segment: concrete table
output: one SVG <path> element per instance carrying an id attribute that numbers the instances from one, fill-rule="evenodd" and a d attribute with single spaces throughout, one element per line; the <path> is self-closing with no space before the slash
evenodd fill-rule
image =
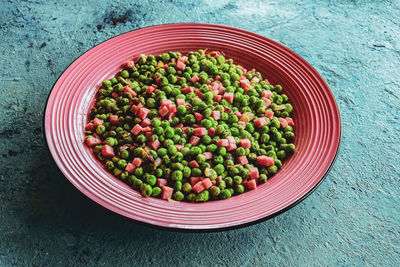
<path id="1" fill-rule="evenodd" d="M 0 265 L 11 266 L 31 265 L 36 266 L 147 266 L 317 266 L 397 266 L 400 261 L 400 136 L 400 1 L 275 1 L 271 3 L 264 1 L 132 1 L 1 1 L 0 8 L 0 235 Z M 307 199 L 289 211 L 273 219 L 250 227 L 220 233 L 202 234 L 177 233 L 157 230 L 130 222 L 103 210 L 72 188 L 53 163 L 43 140 L 42 118 L 47 96 L 57 78 L 74 59 L 95 45 L 117 34 L 147 26 L 175 22 L 197 22 L 223 24 L 246 29 L 278 41 L 296 52 L 313 65 L 327 81 L 336 97 L 341 112 L 343 131 L 341 148 L 335 165 L 323 184 Z"/>

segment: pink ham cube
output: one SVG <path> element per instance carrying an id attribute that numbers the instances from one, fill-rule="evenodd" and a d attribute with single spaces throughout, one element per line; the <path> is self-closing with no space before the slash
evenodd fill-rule
<path id="1" fill-rule="evenodd" d="M 206 160 L 209 160 L 213 158 L 213 156 L 212 152 L 204 152 L 203 155 L 205 156 Z"/>
<path id="2" fill-rule="evenodd" d="M 184 70 L 186 66 L 184 62 L 178 60 L 178 62 L 176 64 L 176 69 L 183 71 L 184 71 Z"/>
<path id="3" fill-rule="evenodd" d="M 293 119 L 289 117 L 287 117 L 286 120 L 287 121 L 289 126 L 294 126 L 295 125 Z"/>
<path id="4" fill-rule="evenodd" d="M 242 165 L 248 164 L 248 160 L 246 156 L 241 156 L 237 158 L 238 163 Z"/>
<path id="5" fill-rule="evenodd" d="M 101 151 L 103 156 L 108 158 L 112 158 L 111 157 L 115 156 L 114 150 L 111 146 L 107 145 L 103 145 Z"/>
<path id="6" fill-rule="evenodd" d="M 239 111 L 235 111 L 234 114 L 235 115 L 237 116 L 239 120 L 241 119 L 242 115 Z"/>
<path id="7" fill-rule="evenodd" d="M 199 81 L 199 77 L 196 75 L 195 75 L 189 80 L 193 83 L 195 83 Z"/>
<path id="8" fill-rule="evenodd" d="M 176 106 L 175 104 L 171 104 L 170 106 L 169 104 L 169 112 L 171 113 L 175 113 L 177 111 Z"/>
<path id="9" fill-rule="evenodd" d="M 237 147 L 236 143 L 230 143 L 227 148 L 228 151 L 232 151 L 237 149 Z"/>
<path id="10" fill-rule="evenodd" d="M 196 183 L 192 188 L 192 189 L 195 193 L 199 193 L 203 191 L 205 188 L 204 183 L 203 185 L 202 181 L 200 181 Z"/>
<path id="11" fill-rule="evenodd" d="M 260 128 L 266 125 L 267 123 L 264 117 L 260 117 L 262 118 L 258 118 L 254 120 L 254 125 L 259 128 Z"/>
<path id="12" fill-rule="evenodd" d="M 238 124 L 239 125 L 243 126 L 244 129 L 246 129 L 246 122 L 242 121 L 239 121 Z"/>
<path id="13" fill-rule="evenodd" d="M 206 189 L 209 189 L 212 185 L 212 183 L 210 179 L 208 178 L 206 178 L 202 180 L 203 187 Z"/>
<path id="14" fill-rule="evenodd" d="M 100 125 L 103 125 L 104 121 L 96 117 L 93 121 L 94 126 L 96 127 Z"/>
<path id="15" fill-rule="evenodd" d="M 263 100 L 265 104 L 264 105 L 265 108 L 267 108 L 271 105 L 272 101 L 269 99 L 265 97 L 262 97 L 262 101 Z"/>
<path id="16" fill-rule="evenodd" d="M 132 163 L 128 163 L 125 169 L 127 172 L 132 173 L 133 173 L 134 169 L 136 168 Z"/>
<path id="17" fill-rule="evenodd" d="M 257 187 L 257 183 L 255 179 L 251 179 L 253 180 L 249 180 L 247 183 L 247 185 L 248 189 L 253 190 L 251 189 L 256 189 Z"/>
<path id="18" fill-rule="evenodd" d="M 151 120 L 149 118 L 145 118 L 142 122 L 141 125 L 142 127 L 146 127 L 151 125 Z"/>
<path id="19" fill-rule="evenodd" d="M 142 165 L 143 160 L 140 158 L 137 157 L 133 159 L 132 164 L 137 167 L 140 167 L 141 163 Z"/>
<path id="20" fill-rule="evenodd" d="M 221 139 L 217 141 L 217 146 L 222 147 L 228 147 L 229 145 L 229 141 L 226 139 Z"/>
<path id="21" fill-rule="evenodd" d="M 251 147 L 251 141 L 248 139 L 241 139 L 239 143 L 241 147 L 246 148 L 244 149 L 249 148 Z"/>
<path id="22" fill-rule="evenodd" d="M 188 87 L 181 89 L 181 92 L 184 94 L 186 94 L 194 92 L 194 89 L 191 87 Z"/>
<path id="23" fill-rule="evenodd" d="M 91 147 L 94 146 L 102 144 L 102 142 L 100 138 L 92 137 L 90 137 L 85 140 L 87 145 Z"/>
<path id="24" fill-rule="evenodd" d="M 266 110 L 265 113 L 265 117 L 266 117 L 271 120 L 273 118 L 274 114 L 274 112 L 270 110 Z"/>
<path id="25" fill-rule="evenodd" d="M 162 190 L 161 197 L 162 199 L 166 200 L 171 198 L 173 193 L 173 188 L 166 186 L 162 186 Z"/>
<path id="26" fill-rule="evenodd" d="M 167 179 L 163 179 L 159 178 L 157 180 L 157 185 L 160 187 L 167 186 L 168 182 Z"/>
<path id="27" fill-rule="evenodd" d="M 183 105 L 185 105 L 186 104 L 184 99 L 180 99 L 180 98 L 176 100 L 176 102 L 178 106 Z"/>
<path id="28" fill-rule="evenodd" d="M 111 124 L 118 124 L 119 120 L 118 122 L 118 115 L 110 115 L 109 120 Z"/>
<path id="29" fill-rule="evenodd" d="M 135 64 L 134 61 L 129 60 L 125 62 L 122 64 L 123 69 L 124 68 L 130 68 L 134 67 Z"/>
<path id="30" fill-rule="evenodd" d="M 215 120 L 220 120 L 221 116 L 221 115 L 220 111 L 216 110 L 213 110 L 211 114 L 212 118 Z"/>
<path id="31" fill-rule="evenodd" d="M 228 102 L 232 104 L 233 102 L 234 97 L 234 93 L 231 93 L 225 92 L 223 96 L 223 99 L 227 100 Z"/>
<path id="32" fill-rule="evenodd" d="M 212 127 L 208 129 L 208 135 L 212 137 L 214 136 L 216 131 L 215 128 Z"/>
<path id="33" fill-rule="evenodd" d="M 254 167 L 249 169 L 250 173 L 250 178 L 253 179 L 258 179 L 259 177 L 259 171 L 257 167 Z"/>
<path id="34" fill-rule="evenodd" d="M 288 121 L 286 119 L 282 118 L 278 118 L 278 122 L 279 121 L 282 128 L 286 128 L 288 125 Z"/>
<path id="35" fill-rule="evenodd" d="M 142 120 L 145 119 L 150 111 L 149 109 L 145 108 L 140 108 L 138 113 L 138 117 L 142 119 Z"/>
<path id="36" fill-rule="evenodd" d="M 138 124 L 137 124 L 131 129 L 131 133 L 135 135 L 136 135 L 140 132 L 141 132 L 143 128 Z"/>
<path id="37" fill-rule="evenodd" d="M 197 112 L 195 112 L 194 117 L 195 115 L 195 119 L 198 123 L 199 122 L 203 119 L 203 115 Z"/>
<path id="38" fill-rule="evenodd" d="M 272 95 L 272 92 L 269 90 L 264 91 L 262 93 L 262 97 L 266 97 L 266 98 L 270 99 Z"/>
<path id="39" fill-rule="evenodd" d="M 222 99 L 222 95 L 214 95 L 213 100 L 217 102 L 220 102 Z"/>
<path id="40" fill-rule="evenodd" d="M 236 142 L 233 136 L 228 136 L 226 139 L 228 140 L 229 144 L 236 144 Z"/>
<path id="41" fill-rule="evenodd" d="M 148 86 L 146 89 L 146 93 L 149 94 L 153 93 L 156 89 L 154 86 Z"/>
<path id="42" fill-rule="evenodd" d="M 156 151 L 160 148 L 160 144 L 161 145 L 159 140 L 157 139 L 154 140 L 149 143 L 149 144 L 152 149 Z"/>
<path id="43" fill-rule="evenodd" d="M 135 97 L 137 95 L 136 92 L 133 91 L 130 85 L 126 85 L 123 89 L 124 94 L 125 93 L 129 93 L 132 97 Z"/>
<path id="44" fill-rule="evenodd" d="M 201 127 L 199 128 L 194 129 L 194 135 L 199 136 L 205 136 L 207 133 L 208 132 L 206 128 Z"/>
<path id="45" fill-rule="evenodd" d="M 90 131 L 92 131 L 96 128 L 95 127 L 93 123 L 89 123 L 85 126 L 85 130 Z"/>
<path id="46" fill-rule="evenodd" d="M 264 155 L 260 156 L 258 156 L 257 159 L 257 163 L 260 165 L 266 166 L 270 166 L 274 165 L 274 159 L 273 157 L 269 157 Z"/>
<path id="47" fill-rule="evenodd" d="M 193 160 L 188 163 L 191 168 L 199 168 L 199 165 L 196 160 Z"/>
<path id="48" fill-rule="evenodd" d="M 167 106 L 167 107 L 172 103 L 171 100 L 167 99 L 162 99 L 161 102 L 161 106 Z"/>
<path id="49" fill-rule="evenodd" d="M 180 144 L 175 144 L 175 148 L 176 147 L 178 151 L 182 151 L 181 150 L 184 146 Z"/>
<path id="50" fill-rule="evenodd" d="M 169 110 L 168 106 L 162 106 L 159 110 L 159 114 L 163 117 L 167 114 L 168 114 Z"/>
<path id="51" fill-rule="evenodd" d="M 199 143 L 200 139 L 200 137 L 194 136 L 195 135 L 191 136 L 190 141 L 189 139 L 189 143 L 193 145 L 194 146 L 195 146 Z"/>

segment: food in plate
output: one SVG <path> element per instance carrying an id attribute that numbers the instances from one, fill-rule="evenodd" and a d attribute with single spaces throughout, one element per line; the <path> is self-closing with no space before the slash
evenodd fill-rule
<path id="1" fill-rule="evenodd" d="M 103 81 L 94 106 L 90 112 L 88 122 L 85 128 L 87 146 L 91 147 L 94 153 L 108 171 L 137 190 L 145 197 L 157 197 L 168 200 L 195 202 L 226 199 L 256 188 L 260 184 L 264 183 L 280 169 L 284 160 L 295 151 L 293 127 L 294 123 L 290 115 L 293 108 L 280 85 L 271 85 L 256 69 L 247 70 L 224 56 L 223 52 L 216 51 L 198 50 L 183 55 L 179 52 L 168 52 L 158 55 L 142 55 L 135 61 L 129 60 L 123 64 L 123 69 L 113 78 Z"/>

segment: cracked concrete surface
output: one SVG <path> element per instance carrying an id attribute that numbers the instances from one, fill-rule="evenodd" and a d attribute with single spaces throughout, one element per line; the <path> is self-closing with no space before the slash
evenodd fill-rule
<path id="1" fill-rule="evenodd" d="M 132 265 L 189 266 L 397 266 L 400 258 L 400 192 L 400 79 L 400 1 L 313 1 L 309 0 L 268 2 L 257 0 L 243 1 L 121 1 L 9 1 L 1 1 L 0 16 L 0 97 L 0 204 L 0 266 L 67 266 L 71 265 L 100 266 Z M 151 25 L 177 22 L 197 22 L 223 24 L 252 31 L 282 43 L 304 58 L 317 69 L 331 87 L 340 108 L 343 131 L 341 149 L 333 169 L 321 186 L 307 199 L 291 210 L 271 220 L 246 228 L 219 233 L 201 234 L 176 233 L 156 230 L 122 219 L 101 209 L 72 188 L 53 163 L 43 140 L 42 118 L 47 96 L 57 78 L 74 59 L 95 45 L 120 33 Z"/>

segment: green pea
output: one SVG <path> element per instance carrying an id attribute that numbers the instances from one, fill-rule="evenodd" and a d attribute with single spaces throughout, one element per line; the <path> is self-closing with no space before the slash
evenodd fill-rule
<path id="1" fill-rule="evenodd" d="M 181 181 L 183 177 L 183 175 L 182 171 L 178 170 L 176 170 L 172 173 L 171 178 L 174 181 Z"/>
<path id="2" fill-rule="evenodd" d="M 192 187 L 190 183 L 184 183 L 182 187 L 182 190 L 183 192 L 189 194 L 192 189 Z"/>
<path id="3" fill-rule="evenodd" d="M 226 189 L 222 190 L 221 190 L 219 195 L 220 199 L 227 199 L 231 197 L 232 195 L 230 190 Z"/>
<path id="4" fill-rule="evenodd" d="M 182 182 L 180 181 L 176 181 L 174 184 L 174 190 L 177 191 L 181 191 L 182 189 Z"/>
<path id="5" fill-rule="evenodd" d="M 160 195 L 162 191 L 160 187 L 153 187 L 152 190 L 152 196 L 155 197 L 159 196 Z"/>
<path id="6" fill-rule="evenodd" d="M 260 174 L 258 181 L 260 184 L 267 182 L 267 175 L 265 174 Z"/>
<path id="7" fill-rule="evenodd" d="M 145 197 L 148 197 L 152 195 L 152 193 L 153 187 L 152 189 L 151 185 L 147 184 L 143 186 L 141 190 L 141 194 Z"/>
<path id="8" fill-rule="evenodd" d="M 190 202 L 195 202 L 196 200 L 197 195 L 195 193 L 191 193 L 187 196 L 187 200 Z"/>
<path id="9" fill-rule="evenodd" d="M 212 186 L 210 189 L 211 196 L 214 198 L 217 198 L 221 191 L 221 189 L 220 188 L 216 186 Z"/>
<path id="10" fill-rule="evenodd" d="M 241 184 L 239 184 L 235 186 L 235 192 L 239 194 L 240 194 L 244 193 L 245 189 L 243 185 Z"/>
<path id="11" fill-rule="evenodd" d="M 273 175 L 274 174 L 278 171 L 278 167 L 275 165 L 271 165 L 273 166 L 269 166 L 267 169 L 268 173 L 269 174 Z"/>
<path id="12" fill-rule="evenodd" d="M 196 202 L 204 202 L 209 200 L 209 192 L 206 190 L 203 191 L 196 196 Z"/>
<path id="13" fill-rule="evenodd" d="M 143 168 L 141 167 L 137 167 L 135 170 L 135 175 L 139 177 L 141 177 L 143 174 Z"/>
<path id="14" fill-rule="evenodd" d="M 202 173 L 201 169 L 197 168 L 193 168 L 192 171 L 192 176 L 197 177 L 198 177 L 202 175 Z"/>

